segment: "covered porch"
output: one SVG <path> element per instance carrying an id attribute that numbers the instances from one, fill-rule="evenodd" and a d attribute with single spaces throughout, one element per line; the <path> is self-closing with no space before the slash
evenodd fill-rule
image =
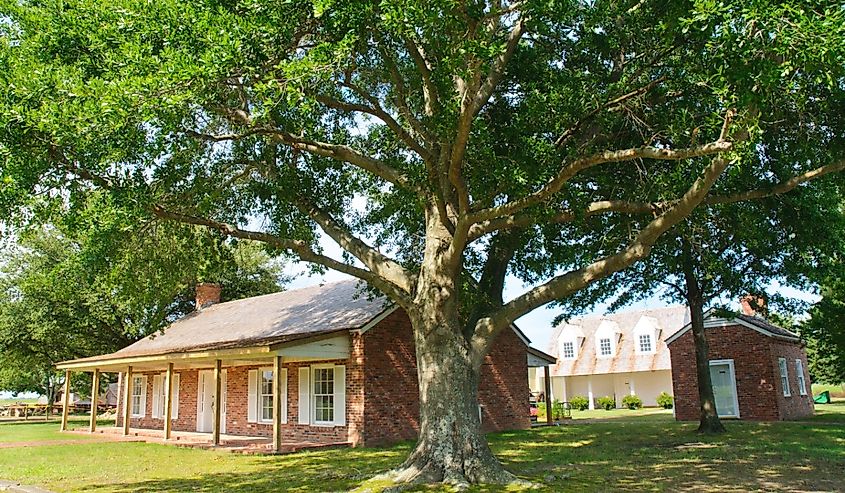
<path id="1" fill-rule="evenodd" d="M 67 431 L 72 375 L 81 371 L 90 374 L 93 389 L 99 388 L 99 379 L 106 373 L 117 373 L 119 385 L 117 426 L 97 426 L 97 406 L 92 404 L 87 433 L 97 433 L 198 448 L 216 448 L 247 453 L 285 453 L 307 448 L 349 445 L 345 427 L 337 432 L 337 439 L 304 440 L 285 432 L 295 425 L 288 425 L 288 368 L 293 369 L 290 376 L 303 376 L 295 370 L 307 362 L 345 361 L 349 358 L 350 342 L 347 331 L 264 345 L 200 351 L 189 351 L 152 355 L 123 355 L 119 353 L 61 363 L 58 367 L 66 371 L 61 430 Z M 258 426 L 246 426 L 248 405 L 250 413 L 259 413 L 260 417 L 251 417 Z M 271 433 L 250 433 L 247 428 L 258 428 Z M 227 434 L 227 408 L 230 409 L 229 430 Z M 231 416 L 238 413 L 244 415 L 236 420 Z"/>

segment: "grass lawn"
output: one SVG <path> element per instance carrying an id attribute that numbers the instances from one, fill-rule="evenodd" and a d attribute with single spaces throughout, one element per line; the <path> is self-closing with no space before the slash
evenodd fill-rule
<path id="1" fill-rule="evenodd" d="M 18 404 L 36 404 L 38 400 L 37 398 L 0 398 L 0 406 Z"/>
<path id="2" fill-rule="evenodd" d="M 727 422 L 729 433 L 714 438 L 694 435 L 695 424 L 673 422 L 670 414 L 594 422 L 575 420 L 563 426 L 490 435 L 490 445 L 511 472 L 542 485 L 538 491 L 603 491 L 619 489 L 649 491 L 841 490 L 845 465 L 845 426 L 817 421 L 777 423 Z M 140 443 L 103 442 L 93 438 L 86 443 L 2 449 L 2 443 L 14 440 L 67 440 L 81 436 L 57 433 L 55 423 L 43 424 L 0 424 L 0 478 L 44 487 L 56 491 L 84 491 L 104 493 L 132 493 L 170 491 L 191 491 L 198 492 L 341 491 L 354 488 L 367 478 L 400 463 L 411 448 L 410 442 L 387 448 L 325 450 L 280 456 L 249 456 Z M 830 405 L 829 415 L 845 417 L 845 400 Z M 476 488 L 470 491 L 504 491 L 500 488 Z M 418 491 L 448 491 L 443 489 L 422 489 Z"/>
<path id="3" fill-rule="evenodd" d="M 811 389 L 814 396 L 819 394 L 824 391 L 829 391 L 832 397 L 838 397 L 845 398 L 845 385 L 839 385 L 817 384 L 812 384 Z"/>

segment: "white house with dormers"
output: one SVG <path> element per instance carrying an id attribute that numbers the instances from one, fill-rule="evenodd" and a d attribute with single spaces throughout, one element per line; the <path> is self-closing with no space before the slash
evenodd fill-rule
<path id="1" fill-rule="evenodd" d="M 597 398 L 604 396 L 614 397 L 619 408 L 625 395 L 636 394 L 642 399 L 645 406 L 657 406 L 656 398 L 662 391 L 671 395 L 673 391 L 670 355 L 665 339 L 689 322 L 688 309 L 682 305 L 670 307 L 623 312 L 607 315 L 575 319 L 559 326 L 553 333 L 547 352 L 557 358 L 557 363 L 551 367 L 551 399 L 566 401 L 577 395 L 587 397 L 593 409 Z M 541 372 L 530 372 L 531 391 L 542 392 L 545 387 L 544 377 Z"/>

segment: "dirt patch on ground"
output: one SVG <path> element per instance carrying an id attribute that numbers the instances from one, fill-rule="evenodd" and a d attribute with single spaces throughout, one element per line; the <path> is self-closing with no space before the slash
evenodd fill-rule
<path id="1" fill-rule="evenodd" d="M 73 445 L 78 444 L 91 443 L 93 440 L 37 440 L 39 441 L 18 442 L 0 443 L 0 449 L 28 447 L 46 446 L 61 445 Z"/>

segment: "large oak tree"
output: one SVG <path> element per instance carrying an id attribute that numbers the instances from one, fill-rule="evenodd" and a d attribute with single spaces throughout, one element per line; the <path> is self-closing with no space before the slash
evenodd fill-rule
<path id="1" fill-rule="evenodd" d="M 0 152 L 4 185 L 0 203 L 12 212 L 23 210 L 34 193 L 66 198 L 106 189 L 126 207 L 161 219 L 206 226 L 233 237 L 257 241 L 294 258 L 360 278 L 406 310 L 414 328 L 421 399 L 420 439 L 407 461 L 392 476 L 399 481 L 507 482 L 513 479 L 493 457 L 479 428 L 476 400 L 480 365 L 498 334 L 519 317 L 550 302 L 567 299 L 647 256 L 658 238 L 700 206 L 759 197 L 844 168 L 843 156 L 825 145 L 842 127 L 822 128 L 808 105 L 825 112 L 843 99 L 843 10 L 837 2 L 681 1 L 331 1 L 27 1 L 5 1 L 0 67 Z M 814 160 L 774 160 L 764 136 L 777 131 L 780 145 L 812 145 L 821 150 Z M 503 299 L 504 278 L 511 273 L 533 286 L 512 299 Z M 346 252 L 341 258 L 330 257 L 318 247 L 321 237 L 332 239 Z M 771 120 L 779 108 L 791 108 L 789 122 Z"/>

